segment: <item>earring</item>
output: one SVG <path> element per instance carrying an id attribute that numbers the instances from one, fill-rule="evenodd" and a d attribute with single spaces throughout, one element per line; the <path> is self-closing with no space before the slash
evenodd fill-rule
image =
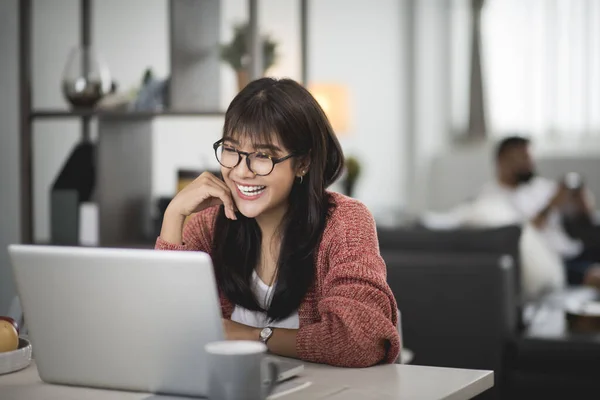
<path id="1" fill-rule="evenodd" d="M 303 169 L 301 172 L 300 178 L 299 176 L 300 180 L 300 184 L 304 183 L 303 182 L 303 178 L 306 173 L 305 169 L 304 171 Z"/>

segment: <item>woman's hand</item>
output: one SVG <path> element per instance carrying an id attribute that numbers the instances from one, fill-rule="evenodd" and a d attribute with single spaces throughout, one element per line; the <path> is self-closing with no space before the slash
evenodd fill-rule
<path id="1" fill-rule="evenodd" d="M 296 341 L 298 329 L 275 328 L 271 337 L 267 343 L 268 349 L 271 353 L 291 358 L 298 358 L 296 346 Z M 222 319 L 226 340 L 260 340 L 260 335 L 261 329 L 248 326 L 226 319 Z"/>
<path id="2" fill-rule="evenodd" d="M 241 324 L 228 319 L 222 319 L 224 330 L 226 340 L 259 340 L 260 336 L 260 329 Z"/>
<path id="3" fill-rule="evenodd" d="M 167 209 L 170 213 L 186 217 L 192 214 L 203 210 L 211 206 L 223 204 L 225 207 L 225 213 L 228 218 L 232 219 L 236 219 L 235 212 L 235 207 L 230 190 L 224 182 L 209 172 L 204 172 L 191 183 L 181 190 L 170 203 Z"/>
<path id="4" fill-rule="evenodd" d="M 163 240 L 175 244 L 181 244 L 183 227 L 186 217 L 192 214 L 203 210 L 211 206 L 223 204 L 225 209 L 225 213 L 226 217 L 233 220 L 237 219 L 235 212 L 235 205 L 230 191 L 226 184 L 211 173 L 204 172 L 191 183 L 181 190 L 170 203 L 165 212 L 160 236 Z"/>

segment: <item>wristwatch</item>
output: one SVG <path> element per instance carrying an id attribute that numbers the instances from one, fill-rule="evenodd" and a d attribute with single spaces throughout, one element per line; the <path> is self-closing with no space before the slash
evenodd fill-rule
<path id="1" fill-rule="evenodd" d="M 262 329 L 260 333 L 259 338 L 261 342 L 266 344 L 267 342 L 271 337 L 273 333 L 274 329 L 270 327 L 266 327 Z"/>

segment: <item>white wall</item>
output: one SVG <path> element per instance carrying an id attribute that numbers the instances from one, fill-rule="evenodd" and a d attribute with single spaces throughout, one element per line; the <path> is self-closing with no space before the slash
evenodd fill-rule
<path id="1" fill-rule="evenodd" d="M 418 212 L 423 206 L 431 195 L 428 191 L 428 183 L 430 179 L 434 179 L 431 169 L 431 164 L 433 157 L 448 146 L 452 118 L 451 97 L 451 23 L 450 2 L 434 0 L 420 0 L 414 2 L 414 22 L 415 26 L 413 39 L 414 47 L 414 75 L 410 78 L 414 80 L 414 125 L 409 134 L 414 135 L 412 151 L 416 154 L 411 170 L 413 180 L 410 186 L 410 197 L 409 208 L 411 212 Z"/>
<path id="2" fill-rule="evenodd" d="M 356 156 L 362 164 L 363 171 L 356 188 L 356 197 L 361 200 L 377 215 L 386 214 L 401 207 L 406 200 L 405 140 L 406 107 L 404 107 L 402 91 L 407 89 L 403 80 L 407 61 L 403 58 L 404 42 L 400 23 L 405 2 L 393 0 L 319 0 L 310 2 L 309 53 L 309 82 L 334 82 L 347 85 L 351 101 L 352 128 L 348 135 L 339 138 L 346 154 Z"/>
<path id="3" fill-rule="evenodd" d="M 20 238 L 19 172 L 19 104 L 20 100 L 18 82 L 18 0 L 5 0 L 0 2 L 0 67 L 0 86 L 2 90 L 0 97 L 0 222 L 0 315 L 6 315 L 12 298 L 15 294 L 11 270 L 6 249 L 9 244 L 19 242 Z"/>

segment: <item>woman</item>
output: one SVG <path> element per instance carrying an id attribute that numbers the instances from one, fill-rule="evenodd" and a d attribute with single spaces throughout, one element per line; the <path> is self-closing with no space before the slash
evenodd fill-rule
<path id="1" fill-rule="evenodd" d="M 222 180 L 206 172 L 177 194 L 166 210 L 156 249 L 205 251 L 212 256 L 220 296 L 225 334 L 228 339 L 262 340 L 272 353 L 313 362 L 350 367 L 363 367 L 396 360 L 400 350 L 396 302 L 386 281 L 385 265 L 379 253 L 374 220 L 364 205 L 343 195 L 327 192 L 326 188 L 337 179 L 343 169 L 343 155 L 339 144 L 323 111 L 307 90 L 292 80 L 263 78 L 250 83 L 233 100 L 226 113 L 222 139 L 214 144 L 215 154 L 221 166 Z M 194 214 L 184 226 L 184 219 Z"/>

